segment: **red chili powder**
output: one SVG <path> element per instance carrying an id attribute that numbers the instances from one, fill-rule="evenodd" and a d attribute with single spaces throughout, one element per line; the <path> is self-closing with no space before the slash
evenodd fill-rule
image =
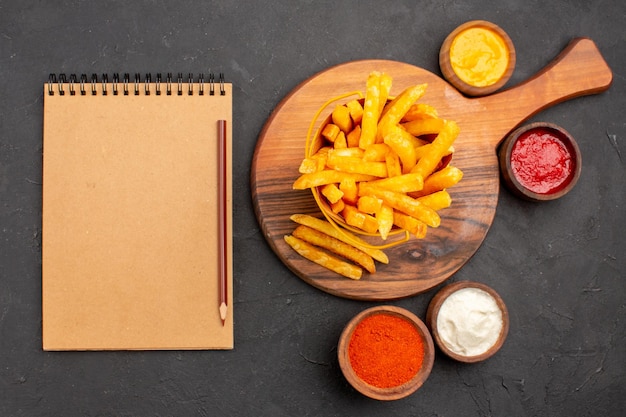
<path id="1" fill-rule="evenodd" d="M 511 167 L 516 178 L 524 187 L 538 194 L 548 194 L 556 191 L 564 187 L 574 168 L 574 162 L 568 149 L 563 142 L 548 129 L 539 128 L 528 131 L 521 135 L 514 145 L 511 152 Z"/>
<path id="2" fill-rule="evenodd" d="M 357 325 L 350 339 L 348 350 L 349 360 L 354 371 L 365 383 L 381 388 L 387 388 L 399 386 L 413 378 L 421 368 L 424 356 L 424 347 L 422 339 L 414 325 L 404 319 L 393 315 L 381 313 L 368 316 Z"/>

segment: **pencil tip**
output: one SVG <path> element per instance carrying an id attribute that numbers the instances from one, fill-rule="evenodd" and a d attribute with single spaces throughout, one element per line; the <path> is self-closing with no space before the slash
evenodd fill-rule
<path id="1" fill-rule="evenodd" d="M 227 312 L 227 307 L 226 303 L 222 302 L 219 308 L 220 316 L 224 327 L 225 323 Z"/>

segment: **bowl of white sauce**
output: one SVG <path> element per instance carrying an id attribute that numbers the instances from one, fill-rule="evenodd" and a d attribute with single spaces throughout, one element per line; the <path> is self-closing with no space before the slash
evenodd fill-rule
<path id="1" fill-rule="evenodd" d="M 485 284 L 469 281 L 460 281 L 443 287 L 433 298 L 428 307 L 426 318 L 426 322 L 430 329 L 434 340 L 442 352 L 453 359 L 463 362 L 472 363 L 482 361 L 494 355 L 502 346 L 508 333 L 509 325 L 508 311 L 502 299 L 497 292 Z"/>

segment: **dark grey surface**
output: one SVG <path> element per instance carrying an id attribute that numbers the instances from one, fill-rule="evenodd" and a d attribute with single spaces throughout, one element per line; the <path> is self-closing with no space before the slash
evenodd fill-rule
<path id="1" fill-rule="evenodd" d="M 626 5 L 622 0 L 553 2 L 512 0 L 463 2 L 447 1 L 282 1 L 278 2 L 232 1 L 56 2 L 1 0 L 0 13 L 0 416 L 189 416 L 193 415 L 334 416 L 622 416 L 626 407 L 625 289 L 626 253 L 626 136 L 625 33 Z M 614 83 L 608 92 L 563 103 L 532 118 L 561 125 L 578 139 L 584 162 L 579 184 L 568 196 L 556 202 L 541 204 L 523 202 L 502 188 L 494 223 L 478 253 L 449 281 L 468 279 L 487 283 L 502 295 L 510 311 L 510 334 L 500 353 L 482 364 L 460 365 L 438 354 L 431 376 L 421 390 L 408 398 L 388 404 L 364 398 L 347 385 L 338 367 L 335 347 L 343 326 L 353 315 L 375 304 L 336 298 L 307 285 L 285 268 L 267 245 L 255 219 L 249 189 L 250 166 L 258 134 L 274 107 L 301 81 L 330 66 L 355 59 L 382 58 L 408 62 L 439 74 L 437 52 L 446 35 L 462 22 L 474 19 L 490 20 L 506 29 L 517 47 L 517 67 L 509 87 L 530 77 L 557 55 L 573 37 L 584 36 L 595 40 L 614 73 Z M 235 350 L 226 352 L 104 352 L 48 353 L 41 351 L 41 267 L 42 85 L 49 73 L 204 72 L 222 70 L 234 85 L 235 283 Z M 390 303 L 410 310 L 423 318 L 434 291 Z"/>

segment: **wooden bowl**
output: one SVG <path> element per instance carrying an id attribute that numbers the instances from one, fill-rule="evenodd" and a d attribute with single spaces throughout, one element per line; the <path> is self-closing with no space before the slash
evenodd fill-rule
<path id="1" fill-rule="evenodd" d="M 432 299 L 427 309 L 426 322 L 431 330 L 432 336 L 440 350 L 449 357 L 458 361 L 468 363 L 473 363 L 483 361 L 494 355 L 502 346 L 508 333 L 509 325 L 508 311 L 502 299 L 493 289 L 486 285 L 481 283 L 469 281 L 460 281 L 448 285 L 442 288 Z M 470 356 L 460 354 L 452 350 L 446 345 L 438 328 L 437 322 L 439 313 L 443 304 L 449 296 L 458 291 L 467 288 L 473 288 L 481 290 L 490 295 L 495 301 L 501 312 L 502 318 L 502 327 L 494 343 L 486 350 L 482 353 Z"/>
<path id="2" fill-rule="evenodd" d="M 504 141 L 499 149 L 499 161 L 502 177 L 507 187 L 516 195 L 527 200 L 538 202 L 557 199 L 568 193 L 575 185 L 580 175 L 582 167 L 582 157 L 578 145 L 572 136 L 564 129 L 552 123 L 538 122 L 526 125 L 519 128 L 512 132 Z M 524 181 L 520 179 L 516 173 L 516 169 L 512 162 L 512 154 L 518 141 L 533 133 L 542 134 L 548 134 L 563 145 L 570 158 L 571 162 L 569 166 L 567 175 L 559 185 L 548 190 L 542 189 L 535 189 L 524 184 Z"/>
<path id="3" fill-rule="evenodd" d="M 434 361 L 434 344 L 428 328 L 417 316 L 405 309 L 392 306 L 376 306 L 363 311 L 354 317 L 345 327 L 339 340 L 338 349 L 338 360 L 343 374 L 349 383 L 358 391 L 364 395 L 377 400 L 387 401 L 400 399 L 409 396 L 421 387 L 431 372 Z M 421 367 L 411 379 L 400 385 L 387 388 L 380 388 L 366 382 L 358 376 L 351 364 L 349 353 L 349 345 L 356 328 L 364 319 L 379 314 L 385 314 L 405 320 L 415 328 L 423 343 L 424 353 Z"/>
<path id="4" fill-rule="evenodd" d="M 516 62 L 516 54 L 514 45 L 507 33 L 497 25 L 487 21 L 481 20 L 476 20 L 464 23 L 458 27 L 447 36 L 440 50 L 439 58 L 440 68 L 444 77 L 449 82 L 461 92 L 469 96 L 483 96 L 497 91 L 507 83 L 513 73 Z M 489 30 L 499 36 L 504 43 L 508 52 L 508 64 L 502 75 L 493 83 L 482 86 L 471 84 L 463 80 L 455 71 L 452 64 L 450 54 L 453 43 L 460 34 L 465 31 L 472 28 L 477 28 Z"/>

